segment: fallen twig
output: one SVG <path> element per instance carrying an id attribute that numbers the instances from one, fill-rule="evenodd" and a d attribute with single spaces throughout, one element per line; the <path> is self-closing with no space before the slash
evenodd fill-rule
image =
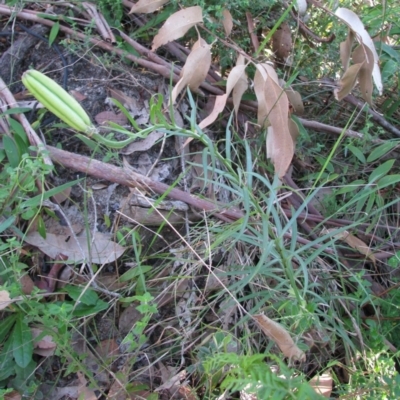
<path id="1" fill-rule="evenodd" d="M 218 218 L 226 222 L 232 222 L 244 217 L 244 213 L 227 204 L 215 203 L 199 198 L 181 190 L 171 187 L 163 183 L 155 181 L 149 178 L 130 170 L 130 171 L 125 170 L 116 166 L 92 159 L 88 157 L 61 150 L 51 146 L 47 146 L 51 159 L 55 162 L 73 170 L 83 172 L 95 177 L 108 180 L 108 181 L 132 187 L 136 187 L 148 191 L 164 195 L 174 199 L 182 201 L 198 209 L 210 212 Z"/>

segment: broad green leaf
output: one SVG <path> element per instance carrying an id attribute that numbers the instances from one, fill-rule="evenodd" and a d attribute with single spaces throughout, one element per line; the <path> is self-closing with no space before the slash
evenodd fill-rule
<path id="1" fill-rule="evenodd" d="M 5 341 L 4 340 L 11 331 L 11 329 L 16 321 L 17 315 L 15 314 L 7 317 L 2 320 L 0 326 L 0 343 L 2 343 Z"/>
<path id="2" fill-rule="evenodd" d="M 15 364 L 12 355 L 13 342 L 13 338 L 14 337 L 10 336 L 5 343 L 1 350 L 0 355 L 0 381 L 3 381 L 15 374 L 14 368 Z"/>
<path id="3" fill-rule="evenodd" d="M 49 36 L 49 46 L 51 46 L 56 38 L 59 32 L 60 28 L 60 23 L 58 20 L 52 27 Z"/>
<path id="4" fill-rule="evenodd" d="M 17 168 L 21 159 L 18 149 L 18 148 L 14 140 L 8 136 L 3 136 L 3 146 L 6 153 L 6 155 L 10 164 L 13 168 Z"/>
<path id="5" fill-rule="evenodd" d="M 21 124 L 17 121 L 12 118 L 9 118 L 9 123 L 13 133 L 14 133 L 20 137 L 26 145 L 28 148 L 30 144 L 30 143 L 25 131 Z"/>
<path id="6" fill-rule="evenodd" d="M 396 184 L 400 182 L 400 174 L 392 174 L 394 175 L 389 175 L 385 176 L 379 180 L 378 185 L 377 183 L 378 189 L 382 189 L 393 184 Z"/>
<path id="7" fill-rule="evenodd" d="M 25 368 L 29 364 L 32 359 L 33 351 L 33 340 L 31 332 L 22 314 L 19 314 L 17 319 L 12 333 L 13 343 L 13 353 L 15 361 L 20 368 Z"/>
<path id="8" fill-rule="evenodd" d="M 96 304 L 92 306 L 83 304 L 83 303 L 80 304 L 74 309 L 73 314 L 76 317 L 83 317 L 98 313 L 105 310 L 109 307 L 108 303 L 102 300 L 98 300 Z"/>
<path id="9" fill-rule="evenodd" d="M 366 163 L 366 159 L 364 154 L 359 148 L 352 145 L 348 145 L 347 148 L 360 162 L 364 164 Z"/>
<path id="10" fill-rule="evenodd" d="M 0 224 L 0 233 L 1 233 L 11 226 L 14 222 L 16 218 L 15 216 L 9 216 L 7 219 L 3 220 Z"/>
<path id="11" fill-rule="evenodd" d="M 370 175 L 368 182 L 371 183 L 375 182 L 380 179 L 384 176 L 388 174 L 388 173 L 391 169 L 396 159 L 392 159 L 385 162 L 377 167 Z"/>
<path id="12" fill-rule="evenodd" d="M 28 147 L 30 146 L 26 144 L 26 142 L 21 137 L 16 134 L 13 138 L 18 150 L 20 157 L 24 154 L 27 154 L 29 150 Z"/>
<path id="13" fill-rule="evenodd" d="M 89 306 L 93 306 L 94 305 L 98 302 L 99 298 L 97 294 L 93 289 L 89 288 L 82 287 L 70 285 L 66 285 L 64 288 L 72 299 L 76 301 L 79 299 L 79 302 Z"/>
<path id="14" fill-rule="evenodd" d="M 386 142 L 382 144 L 373 149 L 373 150 L 369 155 L 367 158 L 367 162 L 370 163 L 375 161 L 383 156 L 397 146 L 397 143 L 393 142 Z"/>

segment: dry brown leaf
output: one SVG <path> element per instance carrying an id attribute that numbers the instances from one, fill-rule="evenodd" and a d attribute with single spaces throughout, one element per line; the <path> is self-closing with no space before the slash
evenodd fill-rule
<path id="1" fill-rule="evenodd" d="M 372 54 L 368 47 L 359 45 L 354 51 L 352 55 L 352 58 L 355 63 L 362 63 L 359 73 L 359 81 L 360 91 L 363 98 L 368 104 L 372 105 L 372 93 L 373 89 L 372 76 L 374 66 L 373 65 L 373 61 Z"/>
<path id="2" fill-rule="evenodd" d="M 376 259 L 372 252 L 367 244 L 347 231 L 337 233 L 333 236 L 337 239 L 345 242 L 351 247 L 355 249 L 369 258 L 375 265 Z M 323 229 L 321 234 L 328 234 L 335 231 L 337 229 L 334 228 L 330 229 Z"/>
<path id="3" fill-rule="evenodd" d="M 257 67 L 254 78 L 254 90 L 257 98 L 258 104 L 257 120 L 259 125 L 263 128 L 265 128 L 269 125 L 268 116 L 268 111 L 266 103 L 265 84 L 268 79 L 268 75 L 263 65 L 265 64 L 257 64 L 256 67 Z"/>
<path id="4" fill-rule="evenodd" d="M 373 66 L 372 74 L 375 85 L 381 96 L 383 88 L 381 75 L 379 67 L 379 57 L 376 51 L 374 43 L 372 39 L 368 33 L 365 29 L 363 24 L 358 16 L 352 11 L 348 9 L 344 8 L 338 8 L 335 13 L 337 17 L 338 17 L 347 24 L 350 29 L 354 32 L 359 42 L 365 46 L 368 47 L 372 54 Z"/>
<path id="5" fill-rule="evenodd" d="M 308 383 L 312 386 L 316 393 L 321 395 L 326 398 L 330 398 L 331 393 L 333 388 L 333 380 L 330 371 L 328 371 L 319 376 L 317 375 L 312 378 Z"/>
<path id="6" fill-rule="evenodd" d="M 298 137 L 300 132 L 299 131 L 298 125 L 290 118 L 288 120 L 288 124 L 291 137 L 292 137 L 293 143 L 296 143 L 297 137 Z"/>
<path id="7" fill-rule="evenodd" d="M 5 290 L 1 290 L 0 293 L 0 310 L 2 310 L 4 309 L 12 303 L 13 301 L 10 299 L 9 292 Z"/>
<path id="8" fill-rule="evenodd" d="M 166 134 L 158 131 L 152 131 L 146 138 L 142 140 L 138 140 L 130 144 L 120 151 L 121 154 L 125 155 L 129 155 L 135 152 L 148 150 L 153 146 L 155 142 L 165 135 Z"/>
<path id="9" fill-rule="evenodd" d="M 79 245 L 72 236 L 56 235 L 47 232 L 46 240 L 36 231 L 25 236 L 25 241 L 30 244 L 38 248 L 52 259 L 57 259 L 61 254 L 67 256 L 70 261 L 80 262 L 86 260 L 90 260 L 97 264 L 101 264 L 113 262 L 121 256 L 124 252 L 125 248 L 114 242 L 104 233 L 96 232 L 89 249 L 86 235 L 77 237 Z"/>
<path id="10" fill-rule="evenodd" d="M 91 400 L 98 400 L 97 396 L 93 390 L 86 387 L 87 383 L 88 383 L 83 373 L 81 372 L 77 372 L 77 376 L 80 383 L 78 390 L 79 397 L 80 399 Z"/>
<path id="11" fill-rule="evenodd" d="M 287 22 L 283 22 L 280 26 L 275 32 L 272 37 L 272 47 L 275 54 L 278 59 L 285 61 L 287 60 L 291 52 L 293 43 L 292 42 L 292 37 L 290 28 Z"/>
<path id="12" fill-rule="evenodd" d="M 211 53 L 210 46 L 201 39 L 199 39 L 194 45 L 192 50 L 188 57 L 184 66 L 181 72 L 181 77 L 173 89 L 171 95 L 171 102 L 174 104 L 179 93 L 187 86 L 193 91 L 197 90 L 206 77 L 211 64 Z"/>
<path id="13" fill-rule="evenodd" d="M 30 295 L 32 292 L 35 286 L 33 281 L 30 276 L 26 274 L 21 277 L 19 281 L 21 286 L 22 292 L 27 295 Z"/>
<path id="14" fill-rule="evenodd" d="M 355 36 L 353 32 L 350 28 L 348 31 L 348 35 L 345 41 L 341 42 L 340 45 L 340 57 L 344 71 L 346 71 L 349 66 L 351 51 Z"/>
<path id="15" fill-rule="evenodd" d="M 258 122 L 262 127 L 267 127 L 267 119 L 270 125 L 268 128 L 267 143 L 267 157 L 270 158 L 274 165 L 276 173 L 280 179 L 286 172 L 291 162 L 294 152 L 294 144 L 289 130 L 288 113 L 289 104 L 287 95 L 279 85 L 278 81 L 278 77 L 274 69 L 269 64 L 258 64 L 254 80 L 254 87 L 258 102 Z"/>
<path id="16" fill-rule="evenodd" d="M 299 349 L 293 340 L 288 332 L 278 323 L 272 320 L 263 314 L 254 315 L 254 317 L 257 322 L 266 336 L 267 336 L 276 343 L 284 355 L 286 357 L 294 361 L 305 361 L 306 357 L 303 351 Z"/>
<path id="17" fill-rule="evenodd" d="M 101 274 L 97 276 L 96 280 L 97 284 L 105 288 L 110 291 L 115 291 L 127 286 L 127 282 L 120 282 L 119 280 L 119 276 L 117 273 L 113 273 L 107 274 Z"/>
<path id="18" fill-rule="evenodd" d="M 87 97 L 87 96 L 78 91 L 74 90 L 70 90 L 69 93 L 79 102 L 80 102 L 84 101 Z"/>
<path id="19" fill-rule="evenodd" d="M 304 114 L 304 106 L 300 93 L 296 91 L 289 87 L 285 89 L 285 93 L 287 94 L 289 102 L 293 109 L 293 113 L 298 116 L 300 116 Z"/>
<path id="20" fill-rule="evenodd" d="M 359 63 L 353 65 L 348 68 L 344 74 L 339 82 L 339 88 L 335 88 L 334 93 L 335 98 L 340 101 L 351 92 L 356 82 L 357 77 L 361 68 L 363 65 L 363 63 Z M 371 82 L 372 84 L 372 79 Z"/>
<path id="21" fill-rule="evenodd" d="M 153 40 L 152 51 L 154 51 L 161 46 L 171 41 L 175 40 L 184 36 L 189 29 L 195 25 L 199 23 L 203 22 L 202 12 L 202 8 L 199 6 L 193 6 L 179 11 L 170 16 L 165 22 Z"/>
<path id="22" fill-rule="evenodd" d="M 65 201 L 70 198 L 70 196 L 72 188 L 70 187 L 69 187 L 58 193 L 53 196 L 56 201 L 58 204 L 62 204 Z"/>
<path id="23" fill-rule="evenodd" d="M 100 357 L 103 362 L 107 360 L 107 364 L 108 363 L 119 356 L 120 352 L 119 347 L 115 339 L 107 339 L 103 340 L 99 343 L 98 344 L 95 349 L 95 354 L 99 357 Z"/>
<path id="24" fill-rule="evenodd" d="M 50 335 L 46 335 L 39 340 L 40 341 L 35 341 L 34 344 L 34 348 L 33 353 L 36 354 L 40 355 L 44 357 L 48 357 L 54 354 L 55 351 L 57 346 L 53 339 Z M 43 331 L 42 329 L 31 327 L 33 328 L 30 328 L 33 339 L 35 339 L 40 335 L 41 335 Z"/>
<path id="25" fill-rule="evenodd" d="M 138 321 L 142 318 L 142 314 L 135 308 L 139 305 L 135 303 L 136 304 L 131 304 L 122 311 L 120 315 L 118 327 L 120 335 L 125 337 L 136 323 Z"/>
<path id="26" fill-rule="evenodd" d="M 21 400 L 22 398 L 21 394 L 20 393 L 16 391 L 12 391 L 11 393 L 8 393 L 4 395 L 4 400 Z"/>
<path id="27" fill-rule="evenodd" d="M 127 117 L 121 112 L 120 113 L 116 113 L 112 111 L 105 111 L 98 113 L 94 118 L 96 122 L 100 125 L 107 125 L 107 122 L 113 122 L 120 125 L 125 125 L 129 122 L 128 121 Z"/>
<path id="28" fill-rule="evenodd" d="M 133 5 L 129 13 L 129 14 L 134 13 L 151 13 L 155 11 L 160 7 L 169 1 L 170 0 L 140 0 L 134 5 Z"/>
<path id="29" fill-rule="evenodd" d="M 202 120 L 199 124 L 200 129 L 204 129 L 215 121 L 220 113 L 224 110 L 228 96 L 227 94 L 223 94 L 225 95 L 216 96 L 213 110 L 212 111 L 206 118 Z"/>
<path id="30" fill-rule="evenodd" d="M 248 81 L 246 72 L 244 70 L 242 75 L 239 78 L 234 86 L 232 95 L 235 113 L 236 115 L 237 116 L 241 100 L 243 95 L 247 89 L 248 87 Z M 238 57 L 236 64 L 237 67 L 244 65 L 245 65 L 245 60 L 244 56 L 240 54 Z"/>
<path id="31" fill-rule="evenodd" d="M 241 83 L 244 78 L 245 80 L 246 87 L 243 92 L 236 92 L 236 99 L 240 104 L 241 97 L 243 93 L 247 88 L 247 81 L 245 71 L 247 65 L 238 65 L 233 67 L 228 76 L 226 90 L 226 94 L 222 95 L 216 97 L 213 109 L 209 116 L 208 116 L 199 123 L 199 128 L 203 129 L 208 126 L 215 121 L 220 113 L 224 110 L 228 96 L 230 95 L 231 91 L 235 89 L 238 84 L 242 84 Z M 240 90 L 244 89 L 242 85 Z M 240 106 L 237 104 L 237 108 Z"/>
<path id="32" fill-rule="evenodd" d="M 228 9 L 224 9 L 223 12 L 223 20 L 222 20 L 225 33 L 226 37 L 230 35 L 233 28 L 233 19 L 231 14 Z"/>

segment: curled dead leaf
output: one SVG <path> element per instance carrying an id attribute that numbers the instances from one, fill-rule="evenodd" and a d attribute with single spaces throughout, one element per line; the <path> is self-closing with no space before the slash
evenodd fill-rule
<path id="1" fill-rule="evenodd" d="M 171 102 L 175 103 L 177 97 L 182 90 L 187 86 L 193 91 L 197 90 L 206 77 L 211 64 L 211 52 L 210 47 L 204 40 L 200 39 L 194 44 L 191 52 L 187 58 L 186 62 L 181 72 L 181 77 L 173 89 L 171 95 Z"/>
<path id="2" fill-rule="evenodd" d="M 364 63 L 360 63 L 352 65 L 348 68 L 344 74 L 339 82 L 339 88 L 335 88 L 334 93 L 335 98 L 340 101 L 349 94 L 355 85 L 357 77 L 361 68 Z"/>
<path id="3" fill-rule="evenodd" d="M 287 95 L 279 85 L 278 77 L 275 70 L 268 64 L 258 64 L 254 80 L 254 88 L 258 102 L 258 122 L 263 128 L 268 126 L 267 143 L 266 141 L 267 151 L 267 157 L 270 158 L 275 167 L 275 171 L 279 178 L 283 176 L 290 165 L 294 152 L 294 144 L 290 133 L 288 115 L 289 103 Z"/>
<path id="4" fill-rule="evenodd" d="M 349 28 L 355 33 L 356 37 L 360 43 L 369 48 L 372 54 L 373 64 L 373 69 L 372 74 L 375 85 L 378 90 L 380 95 L 382 94 L 383 88 L 381 75 L 379 67 L 379 57 L 376 51 L 374 43 L 372 39 L 366 30 L 362 22 L 358 16 L 352 11 L 346 8 L 338 8 L 335 13 L 336 16 L 346 23 Z"/>
<path id="5" fill-rule="evenodd" d="M 352 58 L 355 63 L 362 63 L 361 67 L 359 71 L 358 77 L 360 89 L 361 94 L 363 98 L 368 104 L 372 105 L 372 94 L 373 88 L 372 77 L 374 65 L 373 60 L 373 56 L 371 52 L 368 47 L 359 45 L 354 51 L 352 55 Z"/>
<path id="6" fill-rule="evenodd" d="M 275 32 L 272 37 L 272 45 L 273 51 L 278 59 L 285 61 L 287 60 L 291 52 L 293 43 L 292 42 L 292 36 L 290 28 L 287 22 L 283 22 L 280 26 Z"/>
<path id="7" fill-rule="evenodd" d="M 43 336 L 40 340 L 36 341 L 35 340 L 40 335 L 43 333 L 43 330 L 39 328 L 31 327 L 33 328 L 30 328 L 32 336 L 34 340 L 34 348 L 33 352 L 44 357 L 47 357 L 53 355 L 55 351 L 57 346 L 55 342 L 53 340 L 52 336 L 48 335 Z"/>
<path id="8" fill-rule="evenodd" d="M 161 46 L 171 41 L 175 40 L 184 36 L 189 29 L 195 25 L 199 23 L 203 22 L 202 12 L 202 8 L 199 6 L 193 6 L 179 11 L 171 15 L 165 22 L 153 40 L 152 51 L 154 51 Z"/>
<path id="9" fill-rule="evenodd" d="M 223 20 L 222 20 L 225 33 L 226 37 L 230 35 L 233 28 L 233 19 L 231 14 L 228 9 L 224 9 L 223 12 Z"/>
<path id="10" fill-rule="evenodd" d="M 170 0 L 140 0 L 134 5 L 133 5 L 129 13 L 129 14 L 134 13 L 151 13 L 155 11 L 163 5 L 169 1 Z"/>
<path id="11" fill-rule="evenodd" d="M 254 318 L 262 329 L 263 333 L 276 343 L 284 355 L 286 357 L 294 361 L 305 361 L 306 357 L 303 351 L 299 349 L 285 328 L 278 323 L 272 320 L 263 314 L 254 315 Z"/>
<path id="12" fill-rule="evenodd" d="M 360 239 L 350 233 L 346 229 L 345 231 L 336 233 L 333 237 L 337 239 L 345 242 L 351 247 L 355 249 L 369 258 L 375 265 L 376 259 L 369 246 L 364 242 Z M 321 233 L 323 235 L 335 232 L 336 229 L 332 228 L 333 229 L 323 229 Z"/>
<path id="13" fill-rule="evenodd" d="M 295 115 L 300 116 L 304 114 L 304 105 L 302 99 L 302 98 L 299 92 L 294 90 L 290 87 L 285 89 L 285 92 L 288 97 L 289 102 L 292 108 Z"/>
<path id="14" fill-rule="evenodd" d="M 329 370 L 321 375 L 317 375 L 312 378 L 309 382 L 309 383 L 316 393 L 322 395 L 323 397 L 330 398 L 333 387 L 333 379 Z"/>
<path id="15" fill-rule="evenodd" d="M 242 75 L 239 78 L 234 86 L 232 95 L 235 113 L 237 117 L 240 104 L 243 94 L 244 94 L 248 87 L 248 80 L 246 72 L 244 70 Z M 240 54 L 237 59 L 236 66 L 246 65 L 245 64 L 245 60 L 244 56 Z"/>
<path id="16" fill-rule="evenodd" d="M 355 38 L 353 31 L 349 28 L 348 33 L 346 40 L 340 43 L 340 56 L 342 64 L 344 71 L 346 71 L 349 65 L 350 58 L 352 46 Z"/>
<path id="17" fill-rule="evenodd" d="M 10 298 L 9 292 L 5 290 L 1 290 L 0 293 L 0 310 L 4 309 L 13 302 Z"/>

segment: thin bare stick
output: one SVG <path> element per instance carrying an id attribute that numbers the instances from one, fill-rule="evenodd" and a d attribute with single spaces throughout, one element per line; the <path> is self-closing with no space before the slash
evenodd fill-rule
<path id="1" fill-rule="evenodd" d="M 83 172 L 98 178 L 105 179 L 109 181 L 132 187 L 137 187 L 149 191 L 164 195 L 164 194 L 173 199 L 182 201 L 198 209 L 213 213 L 214 216 L 226 222 L 232 222 L 244 217 L 244 213 L 227 204 L 216 203 L 203 199 L 197 197 L 176 188 L 172 188 L 164 183 L 158 182 L 133 171 L 128 171 L 113 165 L 108 164 L 88 157 L 61 150 L 51 146 L 47 146 L 51 159 L 67 168 Z M 223 209 L 224 206 L 229 208 Z"/>

